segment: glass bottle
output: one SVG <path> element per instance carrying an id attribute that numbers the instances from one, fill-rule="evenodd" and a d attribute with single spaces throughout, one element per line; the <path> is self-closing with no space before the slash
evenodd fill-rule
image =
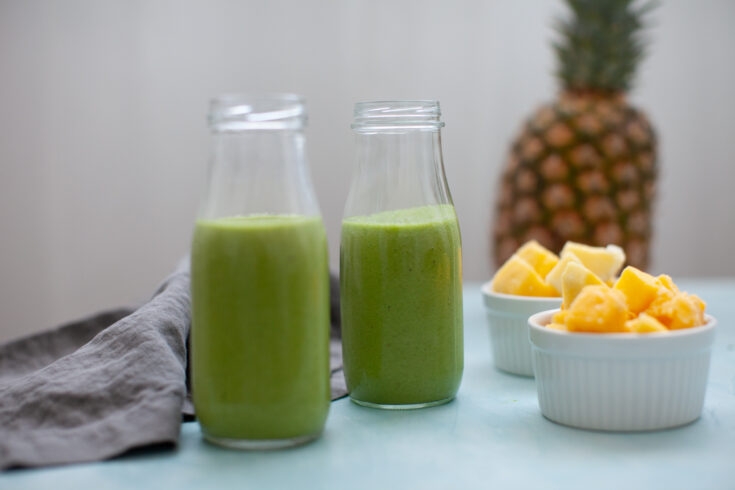
<path id="1" fill-rule="evenodd" d="M 196 413 L 206 440 L 232 448 L 274 448 L 300 444 L 317 437 L 323 430 L 329 406 L 329 278 L 326 236 L 308 170 L 303 131 L 306 121 L 304 102 L 298 95 L 265 96 L 227 95 L 212 99 L 210 113 L 212 148 L 208 184 L 196 223 L 191 252 L 192 325 L 192 388 Z"/>
<path id="2" fill-rule="evenodd" d="M 463 368 L 462 270 L 460 230 L 444 173 L 440 134 L 440 109 L 437 101 L 390 101 L 356 103 L 352 128 L 356 134 L 356 166 L 342 222 L 340 260 L 341 308 L 344 368 L 351 399 L 361 405 L 390 409 L 418 408 L 441 404 L 453 399 L 460 384 Z"/>

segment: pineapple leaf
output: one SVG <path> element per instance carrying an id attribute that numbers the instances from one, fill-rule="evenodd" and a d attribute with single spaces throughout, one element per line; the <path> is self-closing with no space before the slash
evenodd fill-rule
<path id="1" fill-rule="evenodd" d="M 637 0 L 565 0 L 571 12 L 569 18 L 557 19 L 552 26 L 559 38 L 552 45 L 558 61 L 557 74 L 566 90 L 577 92 L 588 92 L 604 94 L 626 92 L 631 88 L 637 66 L 643 58 L 648 44 L 642 33 L 647 26 L 646 19 L 649 13 L 656 8 L 658 2 L 654 0 L 641 3 Z"/>

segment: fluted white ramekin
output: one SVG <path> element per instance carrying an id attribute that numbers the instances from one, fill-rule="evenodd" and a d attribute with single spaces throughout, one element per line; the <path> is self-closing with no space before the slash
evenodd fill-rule
<path id="1" fill-rule="evenodd" d="M 661 333 L 639 334 L 614 333 L 606 334 L 568 332 L 545 328 L 557 310 L 537 313 L 529 319 L 530 333 L 539 405 L 544 416 L 555 422 L 580 428 L 610 431 L 638 431 L 663 429 L 683 425 L 696 420 L 701 414 L 706 388 L 716 321 L 713 317 L 706 315 L 707 325 Z"/>
<path id="2" fill-rule="evenodd" d="M 481 289 L 485 306 L 490 333 L 490 339 L 493 359 L 496 367 L 504 371 L 520 375 L 533 377 L 533 371 L 528 321 L 529 317 L 537 312 L 561 307 L 562 298 L 535 297 L 521 296 L 496 293 L 491 290 L 491 282 L 487 282 Z"/>

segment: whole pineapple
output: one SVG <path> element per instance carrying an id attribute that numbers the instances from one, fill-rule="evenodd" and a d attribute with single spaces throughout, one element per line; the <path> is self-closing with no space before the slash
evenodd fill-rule
<path id="1" fill-rule="evenodd" d="M 568 239 L 595 245 L 617 244 L 624 248 L 629 264 L 643 269 L 647 267 L 651 234 L 651 217 L 657 170 L 656 139 L 654 131 L 643 113 L 629 104 L 625 97 L 644 49 L 641 33 L 645 14 L 651 10 L 652 4 L 637 6 L 636 0 L 566 0 L 573 16 L 558 23 L 560 38 L 554 46 L 558 59 L 558 74 L 562 87 L 558 100 L 537 110 L 522 129 L 512 146 L 502 178 L 494 231 L 494 256 L 496 264 L 501 264 L 525 241 L 535 239 L 557 253 Z"/>

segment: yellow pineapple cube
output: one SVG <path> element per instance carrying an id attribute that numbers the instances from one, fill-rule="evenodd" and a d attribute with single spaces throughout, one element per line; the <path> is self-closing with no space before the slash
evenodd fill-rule
<path id="1" fill-rule="evenodd" d="M 627 322 L 626 327 L 633 332 L 638 333 L 667 332 L 668 330 L 664 325 L 655 318 L 645 313 L 641 313 L 639 316 Z"/>
<path id="2" fill-rule="evenodd" d="M 665 289 L 661 289 L 659 294 L 647 308 L 646 313 L 655 318 L 670 330 L 696 327 L 704 324 L 704 313 L 705 305 L 703 301 L 696 296 L 683 292 L 673 293 Z"/>
<path id="3" fill-rule="evenodd" d="M 657 296 L 661 286 L 658 280 L 654 277 L 632 266 L 628 266 L 623 271 L 620 277 L 614 286 L 614 289 L 621 291 L 625 296 L 628 309 L 636 315 L 646 309 Z"/>
<path id="4" fill-rule="evenodd" d="M 552 287 L 545 283 L 543 279 L 527 262 L 514 254 L 496 273 L 492 281 L 491 286 L 492 290 L 499 293 L 526 296 L 533 296 L 542 297 L 557 296 L 556 292 Z"/>
<path id="5" fill-rule="evenodd" d="M 625 296 L 618 290 L 612 289 L 605 285 L 586 286 L 571 304 L 564 317 L 566 326 L 569 331 L 602 333 L 611 332 L 630 332 L 625 323 L 628 319 L 628 312 L 625 301 Z"/>
<path id="6" fill-rule="evenodd" d="M 595 274 L 581 264 L 572 261 L 568 263 L 562 275 L 562 308 L 568 308 L 577 296 L 585 286 L 594 285 L 605 285 Z"/>
<path id="7" fill-rule="evenodd" d="M 679 289 L 673 281 L 671 277 L 665 274 L 662 274 L 657 277 L 657 280 L 661 286 L 665 288 L 674 293 L 679 292 Z"/>
<path id="8" fill-rule="evenodd" d="M 558 256 L 547 249 L 534 240 L 525 243 L 525 244 L 516 251 L 516 255 L 525 260 L 543 279 L 549 272 L 559 261 Z"/>
<path id="9" fill-rule="evenodd" d="M 552 323 L 563 324 L 565 323 L 566 310 L 561 310 L 557 312 L 552 316 Z"/>
<path id="10" fill-rule="evenodd" d="M 602 281 L 606 281 L 616 276 L 625 262 L 626 257 L 624 251 L 619 247 L 615 245 L 609 245 L 606 247 L 595 247 L 574 242 L 569 241 L 563 246 L 560 256 L 563 261 L 566 254 L 572 253 L 589 269 L 599 277 Z"/>
<path id="11" fill-rule="evenodd" d="M 688 295 L 695 304 L 701 311 L 703 314 L 706 308 L 706 303 L 700 298 L 696 295 L 690 294 Z"/>
<path id="12" fill-rule="evenodd" d="M 574 262 L 582 264 L 581 260 L 572 253 L 567 253 L 564 257 L 563 256 L 554 267 L 546 276 L 546 282 L 557 291 L 558 295 L 562 295 L 562 276 L 568 264 Z"/>

